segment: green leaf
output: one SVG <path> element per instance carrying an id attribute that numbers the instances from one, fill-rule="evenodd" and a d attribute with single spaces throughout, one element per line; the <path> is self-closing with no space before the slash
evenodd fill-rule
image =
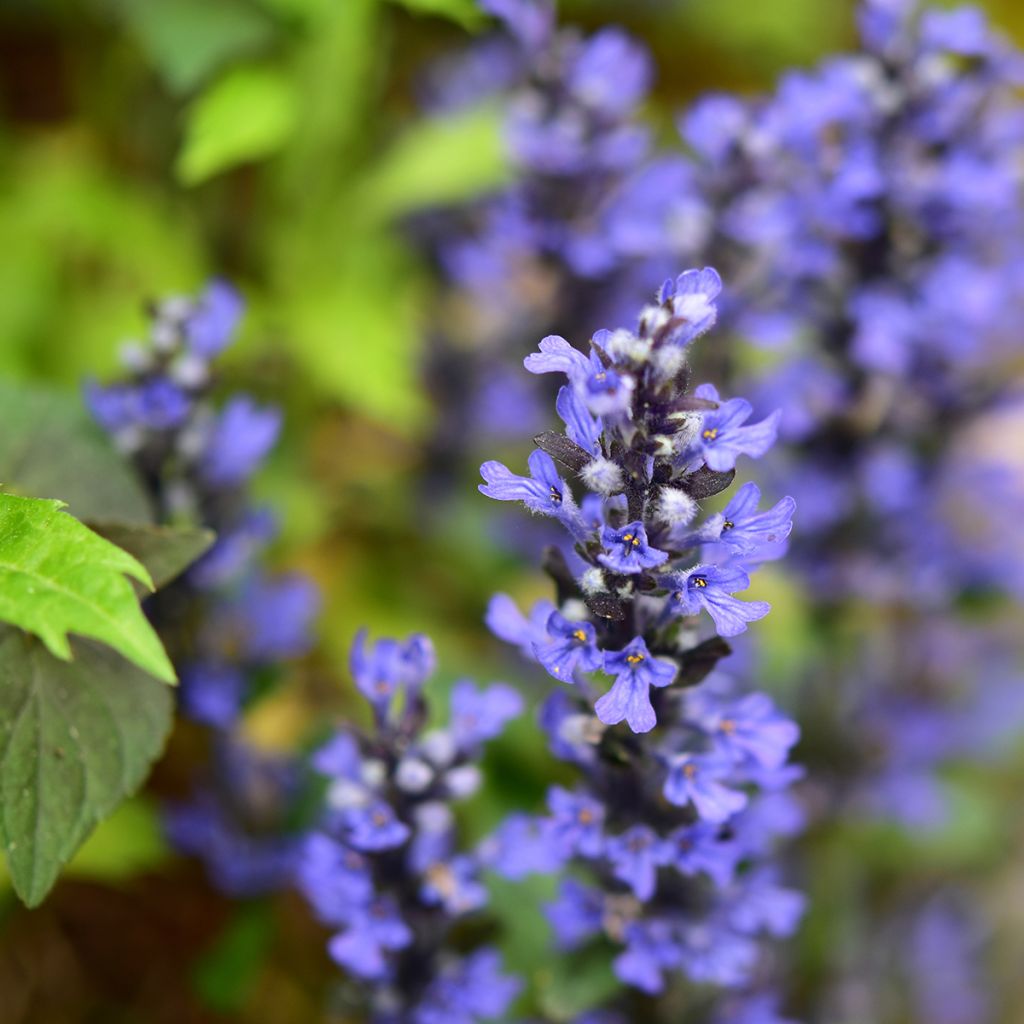
<path id="1" fill-rule="evenodd" d="M 390 217 L 406 214 L 425 207 L 462 202 L 497 188 L 509 179 L 510 169 L 503 134 L 503 122 L 500 109 L 489 104 L 452 115 L 423 120 L 414 124 L 371 169 L 357 190 L 358 208 L 363 214 Z"/>
<path id="2" fill-rule="evenodd" d="M 428 409 L 419 375 L 422 326 L 419 321 L 419 282 L 401 247 L 389 238 L 370 233 L 351 237 L 351 258 L 336 266 L 330 280 L 308 280 L 306 288 L 297 293 L 287 313 L 293 332 L 289 338 L 295 358 L 305 368 L 312 386 L 368 416 L 387 424 L 394 432 L 409 435 L 422 428 Z"/>
<path id="3" fill-rule="evenodd" d="M 0 834 L 15 890 L 28 906 L 38 905 L 54 883 L 60 870 L 100 820 L 140 785 L 163 746 L 173 719 L 173 702 L 170 690 L 105 647 L 87 640 L 73 640 L 74 661 L 57 661 L 38 641 L 16 630 L 0 627 Z"/>
<path id="4" fill-rule="evenodd" d="M 394 4 L 405 8 L 413 13 L 440 16 L 456 22 L 469 30 L 477 30 L 483 25 L 485 18 L 475 0 L 389 0 Z"/>
<path id="5" fill-rule="evenodd" d="M 299 106 L 293 85 L 283 72 L 269 67 L 248 66 L 234 69 L 222 77 L 190 105 L 186 113 L 185 139 L 176 163 L 176 175 L 185 185 L 196 185 L 229 168 L 266 157 L 280 150 L 292 134 L 298 121 Z"/>
<path id="6" fill-rule="evenodd" d="M 102 537 L 135 557 L 147 570 L 155 588 L 159 589 L 170 582 L 210 548 L 216 536 L 211 530 L 195 527 L 163 526 L 127 523 L 118 521 L 88 521 L 86 525 Z"/>
<path id="7" fill-rule="evenodd" d="M 55 657 L 70 659 L 69 631 L 105 642 L 146 671 L 167 682 L 175 682 L 175 672 L 157 636 L 142 611 L 128 576 L 153 587 L 148 572 L 134 557 L 102 538 L 64 511 L 61 501 L 0 494 L 0 619 L 39 636 Z"/>
<path id="8" fill-rule="evenodd" d="M 134 473 L 77 401 L 62 393 L 40 390 L 0 380 L 0 478 L 5 490 L 28 495 L 58 496 L 68 504 L 70 512 L 80 519 L 108 519 L 144 523 L 152 521 L 152 512 L 148 498 Z"/>
<path id="9" fill-rule="evenodd" d="M 273 37 L 273 27 L 269 19 L 250 6 L 228 0 L 211 3 L 207 0 L 123 0 L 120 11 L 170 89 L 178 93 L 188 92 L 232 58 L 251 53 L 265 45 Z"/>

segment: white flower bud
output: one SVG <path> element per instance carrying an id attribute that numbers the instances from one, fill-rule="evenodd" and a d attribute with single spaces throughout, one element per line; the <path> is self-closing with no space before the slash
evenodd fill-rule
<path id="1" fill-rule="evenodd" d="M 660 520 L 671 526 L 685 526 L 692 522 L 698 511 L 698 505 L 694 498 L 681 489 L 667 486 L 661 488 L 658 498 L 657 507 L 657 513 Z"/>
<path id="2" fill-rule="evenodd" d="M 623 476 L 621 468 L 615 463 L 602 457 L 597 457 L 590 461 L 580 473 L 580 477 L 587 488 L 594 492 L 607 496 L 620 492 L 623 487 Z"/>
<path id="3" fill-rule="evenodd" d="M 397 766 L 395 774 L 395 781 L 399 788 L 408 793 L 420 793 L 428 788 L 434 776 L 432 768 L 424 761 L 417 758 L 409 757 L 402 759 Z"/>
<path id="4" fill-rule="evenodd" d="M 478 791 L 482 781 L 482 777 L 479 767 L 473 764 L 464 764 L 449 771 L 446 775 L 444 781 L 453 798 L 460 799 L 468 798 Z"/>
<path id="5" fill-rule="evenodd" d="M 337 779 L 330 784 L 326 796 L 326 802 L 331 809 L 338 810 L 343 810 L 355 807 L 365 806 L 369 801 L 369 794 L 364 787 L 348 779 Z"/>
<path id="6" fill-rule="evenodd" d="M 450 733 L 444 730 L 433 730 L 423 736 L 421 742 L 421 749 L 424 755 L 436 766 L 440 768 L 447 767 L 454 759 L 457 748 L 454 738 Z"/>
<path id="7" fill-rule="evenodd" d="M 604 572 L 596 567 L 586 569 L 579 579 L 580 586 L 584 593 L 588 595 L 593 595 L 606 592 L 607 590 Z"/>
<path id="8" fill-rule="evenodd" d="M 360 776 L 365 785 L 371 788 L 379 788 L 385 782 L 387 775 L 387 771 L 385 763 L 379 759 L 367 759 L 362 762 L 360 769 Z"/>

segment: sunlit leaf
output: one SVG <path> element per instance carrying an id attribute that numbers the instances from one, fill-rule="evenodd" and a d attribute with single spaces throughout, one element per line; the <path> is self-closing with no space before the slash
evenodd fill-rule
<path id="1" fill-rule="evenodd" d="M 294 131 L 299 113 L 299 105 L 293 84 L 284 72 L 268 67 L 238 67 L 222 77 L 192 103 L 186 114 L 185 138 L 176 163 L 176 172 L 180 180 L 187 185 L 195 185 L 231 167 L 270 156 L 282 148 Z"/>
<path id="2" fill-rule="evenodd" d="M 507 180 L 510 172 L 503 136 L 501 111 L 495 106 L 486 105 L 453 115 L 422 120 L 414 124 L 368 172 L 358 191 L 360 209 L 364 212 L 390 216 L 407 213 L 420 208 L 464 201 L 497 188 Z"/>
<path id="3" fill-rule="evenodd" d="M 61 501 L 0 494 L 0 620 L 37 635 L 56 658 L 70 659 L 69 633 L 90 637 L 110 645 L 141 668 L 169 683 L 175 680 L 174 671 L 157 636 L 140 607 L 129 576 L 151 587 L 149 573 L 134 557 L 99 536 L 63 510 Z"/>

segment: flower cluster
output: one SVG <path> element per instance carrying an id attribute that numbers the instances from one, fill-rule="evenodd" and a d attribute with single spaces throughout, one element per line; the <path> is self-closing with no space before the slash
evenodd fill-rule
<path id="1" fill-rule="evenodd" d="M 753 100 L 714 94 L 695 105 L 679 122 L 690 156 L 665 156 L 642 169 L 609 206 L 609 223 L 633 224 L 647 249 L 668 259 L 709 260 L 724 269 L 732 286 L 722 317 L 733 331 L 770 351 L 771 365 L 749 389 L 756 406 L 785 405 L 779 429 L 788 459 L 775 470 L 800 501 L 803 525 L 792 559 L 822 599 L 859 595 L 937 605 L 968 587 L 1024 588 L 1024 559 L 997 538 L 1024 503 L 1024 493 L 1001 480 L 992 416 L 1020 416 L 1020 399 L 1004 369 L 1018 348 L 1017 329 L 1024 311 L 1024 110 L 1016 87 L 1024 74 L 1024 58 L 973 9 L 921 10 L 915 0 L 868 0 L 861 7 L 862 50 L 783 77 L 773 95 Z M 678 233 L 680 218 L 703 229 Z M 732 380 L 744 387 L 741 366 L 734 364 Z"/>
<path id="2" fill-rule="evenodd" d="M 502 1015 L 520 988 L 516 979 L 502 974 L 497 953 L 485 947 L 460 957 L 446 940 L 456 922 L 483 907 L 488 896 L 478 877 L 479 858 L 459 848 L 451 804 L 472 795 L 481 781 L 477 760 L 485 743 L 499 735 L 508 721 L 521 712 L 521 699 L 513 688 L 499 683 L 482 690 L 466 679 L 453 686 L 447 727 L 424 730 L 428 709 L 421 688 L 435 666 L 430 640 L 418 634 L 402 642 L 385 638 L 370 645 L 362 632 L 352 648 L 351 669 L 357 688 L 372 710 L 373 728 L 363 733 L 346 724 L 312 755 L 312 767 L 328 782 L 320 821 L 306 841 L 298 870 L 299 885 L 320 919 L 337 931 L 328 946 L 331 957 L 362 985 L 373 1021 L 383 1024 L 468 1024 Z"/>
<path id="3" fill-rule="evenodd" d="M 759 346 L 758 375 L 747 392 L 763 410 L 782 405 L 779 452 L 767 464 L 769 479 L 783 480 L 801 505 L 801 528 L 787 563 L 813 597 L 820 648 L 805 655 L 808 698 L 800 719 L 815 740 L 811 774 L 822 788 L 819 804 L 831 816 L 882 815 L 919 830 L 941 827 L 949 814 L 944 772 L 957 758 L 987 758 L 997 739 L 1020 729 L 1019 673 L 993 630 L 1009 597 L 1024 590 L 1024 552 L 1012 526 L 1024 511 L 1024 489 L 1011 440 L 1024 415 L 1013 371 L 1024 304 L 1024 110 L 1019 93 L 1024 57 L 974 9 L 931 10 L 913 0 L 865 0 L 860 9 L 861 48 L 810 69 L 788 72 L 766 98 L 713 95 L 696 104 L 678 123 L 688 153 L 662 156 L 638 172 L 606 210 L 608 237 L 627 224 L 638 244 L 668 260 L 712 260 L 727 274 L 731 288 L 721 316 L 730 332 Z M 711 354 L 723 379 L 745 390 L 748 361 L 736 344 Z M 921 899 L 910 878 L 897 890 L 886 880 L 888 912 L 900 916 Z M 870 645 L 845 634 L 853 615 L 873 615 Z M 985 619 L 971 618 L 969 604 L 982 593 L 988 603 Z M 825 1017 L 849 1016 L 849 1006 L 832 1006 Z"/>
<path id="4" fill-rule="evenodd" d="M 588 329 L 619 319 L 610 309 L 626 304 L 631 317 L 643 293 L 629 277 L 636 257 L 623 258 L 603 232 L 600 216 L 607 200 L 649 154 L 649 131 L 638 116 L 652 79 L 652 61 L 644 46 L 617 27 L 606 27 L 587 37 L 573 29 L 556 28 L 552 0 L 484 0 L 481 6 L 499 19 L 501 29 L 481 37 L 461 59 L 446 59 L 432 82 L 431 103 L 443 111 L 477 102 L 487 94 L 499 96 L 505 117 L 505 139 L 515 174 L 510 185 L 467 209 L 446 213 L 435 221 L 433 250 L 468 324 L 467 341 L 452 336 L 452 318 L 448 317 L 435 356 L 434 384 L 448 419 L 441 427 L 447 456 L 475 432 L 508 436 L 511 424 L 543 423 L 542 390 L 514 373 L 528 340 L 569 321 L 584 321 Z"/>
<path id="5" fill-rule="evenodd" d="M 125 380 L 106 386 L 90 383 L 85 394 L 94 417 L 135 465 L 150 494 L 158 522 L 200 524 L 216 532 L 215 546 L 178 581 L 148 604 L 180 673 L 182 711 L 212 730 L 211 779 L 194 803 L 171 810 L 167 826 L 177 845 L 206 859 L 216 883 L 230 892 L 250 892 L 274 886 L 286 876 L 297 846 L 283 827 L 299 783 L 294 765 L 247 748 L 236 729 L 246 704 L 267 687 L 281 663 L 305 653 L 320 599 L 311 581 L 297 574 L 271 575 L 260 565 L 260 556 L 275 532 L 271 515 L 251 505 L 247 484 L 274 444 L 280 428 L 280 413 L 244 395 L 234 395 L 218 407 L 214 400 L 214 359 L 231 343 L 243 310 L 240 296 L 226 283 L 212 282 L 198 299 L 171 298 L 154 306 L 148 347 L 132 343 L 124 350 Z"/>
<path id="6" fill-rule="evenodd" d="M 723 400 L 706 384 L 689 393 L 688 345 L 715 323 L 719 277 L 708 268 L 666 282 L 633 331 L 597 332 L 586 356 L 561 338 L 547 337 L 525 363 L 530 372 L 566 374 L 556 405 L 566 431 L 539 435 L 527 478 L 515 475 L 499 462 L 484 463 L 482 493 L 500 500 L 515 500 L 562 523 L 574 543 L 570 552 L 548 551 L 547 567 L 558 587 L 558 604 L 542 600 L 525 617 L 504 594 L 493 598 L 488 625 L 563 684 L 544 704 L 541 718 L 554 754 L 578 768 L 579 786 L 550 789 L 547 815 L 509 819 L 485 847 L 490 866 L 510 877 L 572 865 L 585 870 L 590 883 L 567 877 L 549 915 L 559 945 L 570 949 L 602 933 L 624 948 L 614 963 L 619 979 L 648 994 L 662 991 L 667 973 L 680 972 L 694 982 L 744 988 L 757 982 L 760 935 L 790 935 L 803 913 L 803 896 L 782 886 L 769 860 L 777 838 L 800 829 L 800 811 L 786 791 L 801 772 L 787 761 L 799 732 L 764 693 L 747 693 L 714 667 L 729 648 L 720 637 L 737 635 L 769 611 L 767 603 L 737 599 L 757 564 L 781 554 L 791 526 L 792 499 L 758 512 L 760 494 L 752 482 L 741 487 L 723 509 L 698 521 L 702 501 L 730 487 L 741 455 L 762 456 L 773 443 L 778 415 L 750 424 L 751 406 L 741 398 Z M 699 639 L 705 610 L 719 635 Z M 595 700 L 596 673 L 614 680 Z M 566 478 L 583 486 L 579 499 Z"/>

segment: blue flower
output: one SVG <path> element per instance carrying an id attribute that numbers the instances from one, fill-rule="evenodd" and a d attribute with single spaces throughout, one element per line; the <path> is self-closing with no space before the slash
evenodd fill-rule
<path id="1" fill-rule="evenodd" d="M 219 662 L 201 661 L 189 665 L 181 670 L 181 690 L 180 695 L 183 709 L 193 720 L 219 728 L 227 728 L 237 720 L 246 691 L 246 680 L 243 671 L 236 665 Z"/>
<path id="2" fill-rule="evenodd" d="M 341 925 L 351 920 L 354 908 L 364 906 L 373 898 L 374 886 L 367 862 L 364 856 L 320 832 L 314 832 L 304 840 L 296 871 L 299 887 L 321 921 L 328 924 Z"/>
<path id="3" fill-rule="evenodd" d="M 731 637 L 745 631 L 749 622 L 761 619 L 770 612 L 770 605 L 763 601 L 744 602 L 732 596 L 734 592 L 746 589 L 751 585 L 748 573 L 739 565 L 699 565 L 684 573 L 665 577 L 659 582 L 672 592 L 665 610 L 670 615 L 697 615 L 702 608 L 707 609 L 720 636 Z"/>
<path id="4" fill-rule="evenodd" d="M 307 652 L 313 641 L 311 628 L 320 607 L 320 594 L 315 585 L 306 577 L 298 574 L 289 574 L 271 580 L 259 574 L 248 579 L 237 603 L 231 609 L 231 616 L 237 618 L 245 657 L 255 662 L 267 663 L 299 657 Z"/>
<path id="5" fill-rule="evenodd" d="M 784 766 L 791 749 L 799 737 L 799 729 L 796 723 L 778 712 L 770 698 L 764 693 L 752 693 L 731 705 L 724 706 L 717 713 L 712 715 L 708 725 L 715 737 L 716 748 L 727 753 L 741 763 L 751 761 L 766 769 L 773 770 Z"/>
<path id="6" fill-rule="evenodd" d="M 138 391 L 136 398 L 137 404 L 136 409 L 139 425 L 155 431 L 171 431 L 183 425 L 192 411 L 192 401 L 178 385 L 163 377 L 156 377 L 144 383 Z"/>
<path id="7" fill-rule="evenodd" d="M 684 806 L 691 802 L 700 818 L 707 822 L 718 824 L 726 821 L 745 807 L 748 799 L 746 794 L 729 788 L 720 781 L 724 778 L 729 778 L 733 766 L 727 761 L 712 755 L 682 754 L 671 760 L 664 785 L 664 795 L 669 802 L 678 806 Z"/>
<path id="8" fill-rule="evenodd" d="M 659 994 L 664 988 L 663 971 L 678 969 L 681 952 L 679 944 L 668 922 L 657 920 L 636 921 L 628 925 L 625 932 L 626 950 L 615 959 L 613 967 L 616 975 L 621 981 L 651 995 Z"/>
<path id="9" fill-rule="evenodd" d="M 428 865 L 424 873 L 424 882 L 419 894 L 427 905 L 441 905 L 450 915 L 459 916 L 480 908 L 487 903 L 487 890 L 477 878 L 477 863 L 473 858 L 463 855 L 444 860 L 438 860 Z"/>
<path id="10" fill-rule="evenodd" d="M 601 30 L 582 43 L 568 69 L 568 86 L 575 98 L 602 117 L 617 118 L 627 114 L 644 96 L 649 88 L 651 76 L 651 62 L 648 52 L 618 28 L 612 27 Z"/>
<path id="11" fill-rule="evenodd" d="M 772 870 L 765 868 L 743 876 L 736 884 L 727 914 L 730 925 L 739 932 L 749 934 L 765 931 L 777 938 L 785 938 L 794 934 L 806 909 L 807 900 L 804 894 L 778 885 Z"/>
<path id="12" fill-rule="evenodd" d="M 537 601 L 532 607 L 528 618 L 524 616 L 510 596 L 498 592 L 490 600 L 485 618 L 486 625 L 494 635 L 505 641 L 518 647 L 527 658 L 533 659 L 535 646 L 550 642 L 547 627 L 551 614 L 555 609 L 553 603 L 547 600 Z"/>
<path id="13" fill-rule="evenodd" d="M 708 520 L 709 532 L 718 531 L 707 540 L 715 540 L 742 553 L 754 551 L 763 544 L 776 544 L 786 539 L 792 530 L 792 518 L 796 505 L 793 498 L 785 497 L 769 510 L 758 513 L 757 509 L 761 496 L 759 487 L 754 482 L 747 482 L 740 488 L 721 513 Z"/>
<path id="14" fill-rule="evenodd" d="M 558 336 L 548 336 L 541 340 L 538 353 L 532 353 L 524 359 L 524 366 L 529 372 L 535 374 L 558 372 L 565 374 L 571 383 L 576 384 L 584 382 L 594 370 L 591 360 L 562 337 Z"/>
<path id="15" fill-rule="evenodd" d="M 566 436 L 593 456 L 600 453 L 600 438 L 602 427 L 601 421 L 592 415 L 576 390 L 568 386 L 564 386 L 559 390 L 556 402 L 556 411 L 566 425 Z"/>
<path id="16" fill-rule="evenodd" d="M 711 384 L 702 384 L 695 391 L 695 396 L 720 403 L 718 409 L 702 413 L 702 421 L 695 443 L 695 450 L 711 470 L 721 472 L 733 469 L 740 454 L 756 458 L 765 454 L 775 441 L 781 412 L 778 410 L 757 424 L 744 426 L 753 411 L 750 403 L 741 397 L 720 402 L 717 390 Z"/>
<path id="17" fill-rule="evenodd" d="M 545 914 L 555 935 L 556 943 L 560 949 L 569 950 L 577 947 L 602 931 L 605 911 L 605 897 L 601 891 L 585 886 L 571 878 L 564 878 L 560 881 L 558 897 L 545 906 Z"/>
<path id="18" fill-rule="evenodd" d="M 366 852 L 375 852 L 400 846 L 406 842 L 411 834 L 408 826 L 397 818 L 392 807 L 384 802 L 378 801 L 368 806 L 349 807 L 343 813 L 342 819 L 346 830 L 346 840 L 355 849 Z"/>
<path id="19" fill-rule="evenodd" d="M 706 873 L 720 889 L 732 882 L 737 864 L 743 856 L 743 851 L 734 840 L 722 838 L 720 826 L 701 820 L 693 825 L 679 827 L 666 837 L 666 845 L 671 852 L 667 862 L 682 874 L 690 876 L 700 873 Z"/>
<path id="20" fill-rule="evenodd" d="M 479 470 L 487 483 L 477 487 L 481 493 L 496 500 L 509 501 L 521 501 L 533 511 L 556 517 L 571 529 L 582 529 L 574 500 L 571 492 L 559 476 L 552 458 L 543 451 L 535 450 L 528 459 L 530 477 L 517 476 L 501 463 L 494 461 L 485 462 Z"/>
<path id="21" fill-rule="evenodd" d="M 523 706 L 522 698 L 516 690 L 507 685 L 499 683 L 480 690 L 470 681 L 462 680 L 453 687 L 450 700 L 450 729 L 460 749 L 470 749 L 501 734 L 507 722 L 520 714 Z"/>
<path id="22" fill-rule="evenodd" d="M 378 899 L 365 907 L 359 908 L 353 913 L 347 930 L 331 939 L 328 945 L 330 956 L 339 964 L 362 978 L 375 979 L 386 975 L 388 967 L 385 952 L 403 949 L 412 942 L 412 931 L 401 917 L 395 904 L 389 899 Z"/>
<path id="23" fill-rule="evenodd" d="M 556 785 L 548 791 L 548 804 L 552 815 L 548 822 L 548 832 L 554 842 L 558 844 L 563 855 L 567 857 L 577 853 L 585 857 L 596 858 L 602 853 L 604 846 L 603 830 L 605 815 L 604 806 L 597 800 L 583 793 L 571 792 Z"/>
<path id="24" fill-rule="evenodd" d="M 501 962 L 497 952 L 489 949 L 481 949 L 444 969 L 429 987 L 420 1005 L 414 1013 L 414 1024 L 476 1024 L 481 1019 L 487 1020 L 504 1015 L 511 1003 L 522 987 L 518 979 L 501 973 Z"/>
<path id="25" fill-rule="evenodd" d="M 669 863 L 669 849 L 652 829 L 644 825 L 635 825 L 623 834 L 607 838 L 605 853 L 612 865 L 614 876 L 629 885 L 637 899 L 646 902 L 653 896 L 656 886 L 658 867 Z"/>
<path id="26" fill-rule="evenodd" d="M 679 345 L 687 344 L 714 326 L 717 318 L 717 309 L 714 301 L 721 291 L 722 283 L 719 275 L 711 266 L 700 270 L 687 270 L 674 280 L 667 280 L 659 292 L 659 302 L 669 305 L 673 321 L 678 321 L 669 334 L 669 342 Z"/>
<path id="27" fill-rule="evenodd" d="M 534 644 L 533 652 L 540 664 L 555 678 L 565 682 L 572 682 L 577 668 L 587 671 L 596 671 L 603 666 L 604 656 L 597 643 L 595 627 L 587 621 L 569 621 L 556 610 L 550 614 L 547 623 L 548 640 L 542 644 Z"/>
<path id="28" fill-rule="evenodd" d="M 275 408 L 258 406 L 250 397 L 242 395 L 229 400 L 219 414 L 207 438 L 199 469 L 208 484 L 220 487 L 233 487 L 243 483 L 253 474 L 277 440 L 281 424 L 281 413 Z"/>
<path id="29" fill-rule="evenodd" d="M 356 635 L 350 653 L 350 671 L 359 690 L 379 713 L 384 713 L 398 692 L 418 689 L 434 669 L 435 662 L 432 644 L 422 635 L 413 635 L 405 643 L 389 638 L 380 639 L 367 649 L 367 629 L 362 629 Z"/>
<path id="30" fill-rule="evenodd" d="M 604 671 L 617 677 L 611 689 L 596 702 L 595 711 L 599 719 L 606 724 L 616 724 L 624 719 L 635 733 L 649 732 L 656 723 L 656 716 L 650 701 L 649 686 L 666 687 L 674 680 L 678 670 L 676 664 L 652 657 L 642 637 L 636 637 L 621 651 L 605 652 Z"/>
<path id="31" fill-rule="evenodd" d="M 209 284 L 185 322 L 185 331 L 191 351 L 202 358 L 211 358 L 219 354 L 232 339 L 244 309 L 243 303 L 237 291 L 225 282 L 215 280 Z"/>
<path id="32" fill-rule="evenodd" d="M 601 542 L 606 552 L 598 557 L 600 562 L 614 571 L 624 574 L 636 574 L 648 569 L 664 564 L 670 556 L 665 552 L 649 547 L 645 528 L 640 520 L 617 529 L 606 526 L 602 529 Z"/>

